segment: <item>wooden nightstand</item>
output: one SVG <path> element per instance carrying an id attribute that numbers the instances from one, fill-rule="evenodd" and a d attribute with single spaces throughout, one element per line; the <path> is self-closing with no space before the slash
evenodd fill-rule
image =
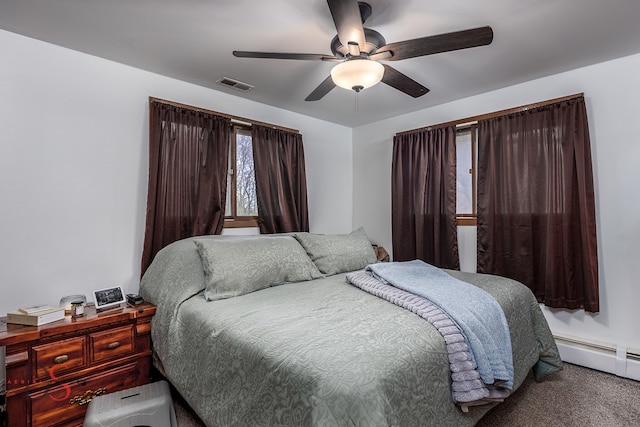
<path id="1" fill-rule="evenodd" d="M 155 305 L 145 303 L 134 307 L 128 306 L 98 313 L 91 307 L 86 307 L 84 316 L 76 318 L 67 316 L 62 320 L 38 327 L 6 324 L 4 317 L 0 325 L 0 346 L 6 346 L 7 413 L 9 426 L 81 426 L 89 401 L 97 395 L 121 390 L 148 383 L 150 378 L 151 358 L 151 318 L 155 312 Z"/>

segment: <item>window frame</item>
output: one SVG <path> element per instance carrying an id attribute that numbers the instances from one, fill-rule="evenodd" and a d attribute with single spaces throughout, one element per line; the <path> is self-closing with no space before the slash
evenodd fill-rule
<path id="1" fill-rule="evenodd" d="M 477 123 L 474 123 L 457 127 L 456 132 L 456 139 L 459 133 L 470 131 L 471 141 L 471 171 L 470 169 L 472 184 L 472 213 L 456 213 L 456 224 L 459 226 L 477 226 L 477 132 L 478 128 Z"/>
<path id="2" fill-rule="evenodd" d="M 227 191 L 230 191 L 229 201 L 230 205 L 231 215 L 225 215 L 223 228 L 254 228 L 259 227 L 258 216 L 241 216 L 237 215 L 237 183 L 236 179 L 237 143 L 237 136 L 239 132 L 247 132 L 251 133 L 251 126 L 233 123 L 231 124 L 229 156 L 227 180 L 230 180 Z"/>

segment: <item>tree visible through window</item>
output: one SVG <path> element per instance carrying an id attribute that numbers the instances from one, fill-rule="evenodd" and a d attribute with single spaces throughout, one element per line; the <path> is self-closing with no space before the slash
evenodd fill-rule
<path id="1" fill-rule="evenodd" d="M 229 155 L 229 171 L 227 183 L 227 200 L 225 212 L 225 227 L 244 227 L 257 226 L 257 202 L 251 131 L 249 128 L 234 125 L 233 129 Z"/>
<path id="2" fill-rule="evenodd" d="M 477 126 L 474 126 L 458 129 L 456 136 L 456 166 L 457 178 L 456 201 L 456 213 L 459 225 L 475 225 L 476 221 L 476 144 Z"/>
<path id="3" fill-rule="evenodd" d="M 243 130 L 236 133 L 236 213 L 237 216 L 257 216 L 257 207 L 255 177 L 251 133 Z"/>

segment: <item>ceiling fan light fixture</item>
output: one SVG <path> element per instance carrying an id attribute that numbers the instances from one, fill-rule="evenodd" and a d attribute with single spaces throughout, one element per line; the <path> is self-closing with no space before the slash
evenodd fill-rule
<path id="1" fill-rule="evenodd" d="M 338 64 L 332 68 L 331 73 L 332 80 L 338 86 L 350 90 L 354 90 L 358 92 L 363 89 L 368 88 L 377 84 L 382 80 L 384 73 L 384 66 L 377 61 L 366 59 L 351 59 Z"/>

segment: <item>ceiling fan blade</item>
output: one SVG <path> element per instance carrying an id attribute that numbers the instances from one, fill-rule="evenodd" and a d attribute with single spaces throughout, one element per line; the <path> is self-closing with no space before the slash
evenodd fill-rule
<path id="1" fill-rule="evenodd" d="M 420 97 L 430 91 L 429 89 L 412 79 L 390 66 L 383 63 L 385 69 L 382 82 L 414 98 Z"/>
<path id="2" fill-rule="evenodd" d="M 378 61 L 379 60 L 389 60 L 393 55 L 394 54 L 390 51 L 386 51 L 382 52 L 377 52 L 371 55 L 369 55 L 369 59 Z"/>
<path id="3" fill-rule="evenodd" d="M 486 45 L 490 44 L 493 39 L 493 30 L 488 26 L 431 36 L 387 44 L 376 51 L 376 54 L 388 51 L 392 51 L 392 56 L 386 60 L 392 61 L 405 59 L 434 54 L 468 48 Z"/>
<path id="4" fill-rule="evenodd" d="M 341 61 L 343 60 L 332 55 L 299 53 L 287 53 L 265 52 L 239 51 L 233 51 L 233 56 L 244 58 L 256 58 L 279 59 L 302 60 L 332 61 Z"/>
<path id="5" fill-rule="evenodd" d="M 328 76 L 324 81 L 305 98 L 305 101 L 316 101 L 321 99 L 327 94 L 336 86 L 331 77 L 332 76 Z"/>
<path id="6" fill-rule="evenodd" d="M 338 37 L 343 46 L 347 46 L 349 42 L 356 42 L 361 50 L 365 50 L 366 42 L 359 5 L 356 0 L 327 0 L 328 5 L 335 25 L 338 33 Z"/>

